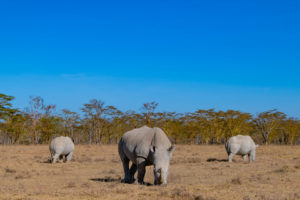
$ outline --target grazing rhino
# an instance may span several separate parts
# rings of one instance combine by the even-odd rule
[[[49,148],[50,150],[52,163],[55,163],[57,159],[62,157],[65,156],[65,161],[68,162],[71,160],[74,149],[74,144],[71,138],[69,137],[60,136],[55,138],[51,141]]]
[[[239,135],[231,137],[227,142],[226,141],[225,147],[229,157],[229,162],[232,162],[232,158],[237,154],[242,156],[245,161],[246,159],[247,154],[250,162],[255,161],[256,149],[259,146],[257,145],[256,145],[250,136]]]
[[[171,144],[171,143],[165,133],[159,128],[150,128],[146,126],[142,126],[144,127],[134,129],[125,133],[122,137],[118,145],[118,149],[120,157],[122,161],[125,175],[123,182],[128,183],[134,183],[134,174],[138,169],[138,181],[140,184],[144,184],[144,178],[146,170],[146,166],[154,165],[154,183],[155,185],[167,183],[167,179],[169,167],[169,163],[172,156],[173,151],[175,150],[175,146]],[[129,161],[133,161],[130,170],[129,168]]]

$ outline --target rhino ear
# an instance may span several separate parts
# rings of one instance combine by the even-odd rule
[[[155,146],[151,146],[150,149],[150,150],[153,154],[155,151]]]
[[[173,144],[168,150],[168,151],[171,155],[176,148],[175,144],[174,146]]]

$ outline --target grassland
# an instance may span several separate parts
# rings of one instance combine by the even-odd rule
[[[147,186],[135,184],[122,184],[123,171],[116,145],[77,145],[75,151],[73,159],[70,163],[63,163],[51,164],[47,161],[50,157],[48,146],[0,146],[0,199],[120,199],[193,199],[197,200],[232,199],[250,200],[255,199],[300,199],[300,146],[260,146],[257,150],[256,162],[250,164],[243,161],[241,157],[236,156],[233,163],[228,163],[224,146],[217,146],[177,145],[171,163],[167,186]],[[152,168],[148,166],[145,181],[153,184],[153,175]]]

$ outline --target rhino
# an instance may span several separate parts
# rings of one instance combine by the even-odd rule
[[[167,179],[169,168],[170,160],[175,149],[175,145],[172,145],[165,133],[161,129],[156,127],[152,128],[146,126],[134,129],[125,133],[122,137],[118,144],[118,150],[123,166],[125,176],[123,182],[127,183],[131,183],[135,182],[134,175],[137,170],[138,172],[138,183],[144,184],[144,178],[146,170],[146,166],[154,165],[153,174],[154,172],[154,184],[156,185],[167,184]],[[129,164],[131,160],[132,164],[129,170]]]
[[[255,161],[256,151],[256,147],[257,149],[258,145],[256,145],[250,136],[244,135],[239,135],[231,137],[226,143],[225,146],[227,153],[229,157],[228,161],[231,162],[235,154],[240,155],[243,157],[244,161],[246,161],[246,156],[248,155],[249,162]]]
[[[74,144],[71,138],[69,137],[60,136],[55,138],[51,141],[49,148],[51,156],[51,162],[54,163],[55,163],[58,158],[66,157],[65,158],[65,162],[69,162],[71,160],[74,149]]]

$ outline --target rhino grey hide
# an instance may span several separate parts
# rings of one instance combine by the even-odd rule
[[[134,183],[134,175],[137,170],[138,172],[138,181],[140,184],[144,184],[144,178],[146,170],[146,166],[154,165],[154,184],[167,184],[167,179],[168,173],[170,160],[172,156],[173,151],[175,150],[175,146],[173,146],[164,132],[159,128],[150,128],[146,126],[142,126],[144,127],[134,129],[125,133],[122,137],[118,145],[119,154],[123,164],[124,172],[125,176],[123,181],[126,183]],[[129,161],[133,161],[130,170],[129,168]]]
[[[58,158],[65,157],[65,162],[69,162],[71,160],[74,149],[74,144],[71,138],[69,137],[60,136],[55,138],[51,141],[49,148],[51,156],[51,162],[54,163],[55,163]]]
[[[229,162],[232,162],[234,155],[240,155],[242,156],[245,161],[248,154],[249,162],[255,161],[256,149],[259,146],[257,145],[256,145],[250,136],[240,135],[239,135],[231,137],[227,142],[226,141],[225,148],[228,154],[229,159],[228,157]]]

